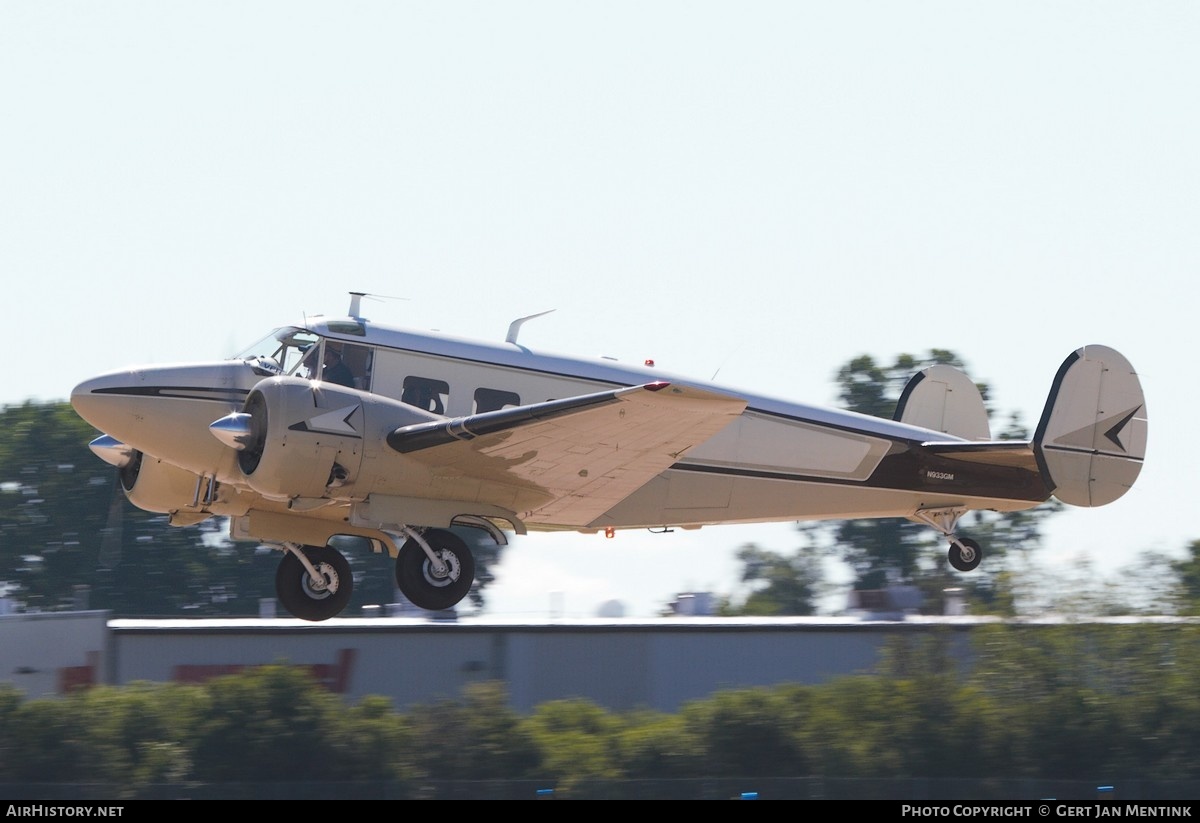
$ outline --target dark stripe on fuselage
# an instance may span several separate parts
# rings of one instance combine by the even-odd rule
[[[129,386],[96,389],[89,392],[94,395],[103,395],[198,400],[225,403],[243,403],[249,390],[239,389],[217,388],[198,386]]]
[[[935,494],[956,494],[964,496],[1040,502],[1049,498],[1050,492],[1039,473],[1027,469],[956,460],[932,454],[918,445],[897,443],[901,450],[885,456],[870,477],[863,481],[799,473],[739,468],[684,462],[674,464],[670,470],[692,472],[739,478],[749,478],[790,482],[901,490]]]

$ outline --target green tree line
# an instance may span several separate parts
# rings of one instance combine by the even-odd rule
[[[948,635],[896,638],[876,671],[811,685],[787,685],[720,691],[671,713],[646,710],[610,711],[582,698],[550,701],[523,715],[509,707],[503,682],[480,682],[453,698],[398,711],[383,697],[367,697],[352,705],[315,684],[305,669],[280,662],[198,684],[137,684],[84,688],[61,697],[25,700],[11,687],[0,690],[0,792],[11,798],[16,790],[57,798],[67,786],[106,798],[185,797],[530,797],[543,788],[562,798],[717,797],[741,788],[803,794],[817,781],[826,796],[883,796],[919,779],[938,796],[1005,798],[1047,779],[1091,786],[1098,781],[1187,798],[1200,789],[1200,696],[1194,686],[1200,676],[1200,624],[994,625],[974,633],[971,661],[952,658]]]

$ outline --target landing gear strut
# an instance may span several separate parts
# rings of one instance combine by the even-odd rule
[[[353,582],[349,563],[341,553],[332,547],[292,544],[284,544],[285,553],[276,571],[276,593],[280,602],[289,613],[298,618],[311,621],[322,621],[340,614],[351,598]]]

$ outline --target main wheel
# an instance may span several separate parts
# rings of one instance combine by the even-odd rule
[[[472,554],[464,541],[452,532],[439,529],[430,529],[423,536],[443,564],[445,569],[436,569],[419,543],[413,539],[407,540],[398,553],[395,569],[396,582],[400,590],[413,605],[426,610],[437,611],[453,607],[467,595],[474,581],[475,562]]]
[[[276,591],[278,599],[287,611],[297,618],[312,621],[322,621],[338,615],[348,604],[352,593],[353,581],[349,563],[339,551],[327,546],[304,546],[302,549],[321,577],[320,581],[314,581],[299,558],[291,551],[287,552],[278,566],[276,576]]]
[[[960,538],[956,541],[951,543],[948,552],[948,559],[953,568],[962,572],[972,571],[978,567],[982,558],[982,551],[979,543],[969,538]]]

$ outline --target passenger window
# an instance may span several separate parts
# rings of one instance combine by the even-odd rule
[[[473,413],[479,413],[513,407],[520,405],[520,397],[515,393],[493,389],[479,388],[474,392],[474,406]]]
[[[445,414],[446,405],[448,401],[449,387],[446,382],[422,377],[409,376],[404,379],[401,400],[405,403],[438,414]]]

